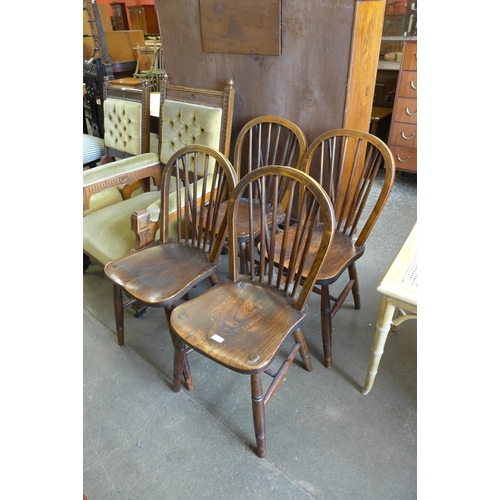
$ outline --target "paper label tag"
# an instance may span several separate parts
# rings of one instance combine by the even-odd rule
[[[211,336],[212,339],[219,343],[222,343],[224,340],[225,339],[216,334],[212,335],[214,336]]]

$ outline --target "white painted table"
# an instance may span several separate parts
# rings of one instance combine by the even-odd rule
[[[411,319],[416,319],[417,315],[417,225],[416,223],[410,234],[377,289],[383,296],[382,303],[376,329],[366,380],[361,393],[365,395],[369,393],[373,385],[389,331],[397,329],[402,322]],[[396,310],[398,311],[394,319]]]

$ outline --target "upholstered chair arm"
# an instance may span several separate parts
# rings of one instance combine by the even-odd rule
[[[95,194],[109,188],[122,186],[125,184],[131,184],[141,179],[152,177],[155,185],[157,186],[161,183],[162,166],[156,153],[147,153],[123,159],[96,167],[83,172],[83,211],[88,210],[91,197]]]
[[[157,238],[160,227],[160,222],[161,200],[159,199],[151,204],[144,210],[140,210],[133,213],[131,217],[131,227],[136,236],[136,241],[133,252],[137,251],[154,242]],[[168,221],[169,227],[169,235],[172,237],[177,234],[177,206],[175,188],[172,184],[169,199],[168,211],[169,215]],[[198,189],[201,193],[202,187],[203,179],[198,179]],[[210,175],[207,182],[211,182],[212,175]],[[191,185],[191,192],[193,192],[194,185]],[[201,199],[198,199],[198,206],[201,202]]]
[[[155,240],[155,236],[159,228],[159,221],[151,221],[151,214],[146,210],[140,210],[133,213],[131,217],[131,227],[136,236],[136,241],[132,252],[135,252],[154,242]]]

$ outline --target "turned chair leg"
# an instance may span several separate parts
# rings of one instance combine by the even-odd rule
[[[307,371],[312,371],[313,368],[308,348],[302,329],[298,328],[293,334],[296,342],[300,344],[299,352],[301,356],[303,362]]]
[[[114,297],[114,304],[115,320],[117,336],[118,341],[118,345],[122,346],[124,343],[124,314],[123,309],[122,290],[118,285],[114,284],[113,299]]]
[[[186,354],[188,347],[182,340],[182,339],[176,336],[174,347],[175,347],[174,360],[174,379],[173,392],[179,392],[181,387],[182,377],[184,376],[188,390],[193,390],[193,387],[191,375],[189,367],[187,363]]]
[[[261,374],[255,374],[251,376],[252,407],[254,427],[257,444],[257,453],[260,458],[264,458],[266,453],[266,435],[265,412],[264,396],[262,387]]]
[[[328,284],[321,287],[321,328],[323,345],[324,355],[324,366],[327,368],[331,368],[332,364],[332,357],[331,348],[332,334],[331,307]]]
[[[188,360],[185,353],[188,348],[183,342],[179,339],[181,349],[182,349],[183,362],[181,373],[184,377],[187,389],[191,392],[194,388],[191,373]],[[180,382],[177,390],[175,390],[176,384],[176,374],[178,373],[175,366],[175,363],[177,359],[177,346],[178,338],[172,330],[171,327],[170,319],[172,311],[172,307],[165,307],[164,309],[166,318],[167,326],[169,330],[173,345],[175,350],[174,357],[174,391],[177,392],[180,390]]]
[[[354,281],[354,283],[352,287],[352,293],[356,310],[359,310],[361,308],[360,297],[360,292],[357,271],[355,264],[350,265],[348,268],[349,279]]]

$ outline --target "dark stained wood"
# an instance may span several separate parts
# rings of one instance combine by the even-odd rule
[[[289,120],[273,116],[261,116],[249,121],[239,132],[236,141],[234,156],[234,166],[239,180],[249,172],[267,165],[275,165],[288,166],[294,168],[300,168],[307,146],[307,140],[302,130],[295,124]],[[239,211],[242,212],[238,218],[240,222],[237,229],[240,252],[241,265],[246,266],[246,254],[247,246],[250,240],[250,234],[245,214],[249,209],[247,200],[242,200],[239,205]],[[284,205],[287,201],[288,193],[287,189],[288,185],[286,182],[279,186],[278,200],[279,205],[277,223],[281,220]],[[254,202],[254,211],[260,210],[260,205],[257,198]],[[273,222],[270,212],[266,210],[266,216],[269,224]],[[257,238],[260,233],[256,231],[253,235],[253,239]],[[220,216],[224,216],[222,210]]]
[[[216,225],[218,209],[221,203],[227,200],[235,185],[236,175],[230,162],[220,153],[206,146],[194,145],[180,149],[168,162],[162,177],[161,192],[160,239],[140,251],[106,264],[104,271],[114,285],[115,318],[119,346],[124,344],[124,323],[123,308],[134,303],[146,306],[165,308],[167,313],[174,303],[184,297],[195,285],[208,278],[216,281],[215,273],[220,264],[219,256],[210,255],[215,243],[219,227]],[[194,162],[192,184],[188,181],[191,162]],[[123,304],[122,291],[132,299]],[[174,223],[177,234],[170,234]],[[174,202],[174,212],[170,210],[172,198]]]
[[[156,0],[156,4],[166,65],[172,76],[173,83],[203,87],[216,87],[227,74],[237,82],[237,95],[235,103],[234,128],[235,134],[252,118],[263,115],[274,115],[289,119],[301,127],[309,141],[327,130],[344,126],[352,113],[368,128],[373,96],[363,94],[370,91],[370,85],[353,74],[349,78],[349,68],[354,62],[351,57],[352,47],[356,46],[353,35],[362,39],[367,55],[355,63],[364,63],[363,77],[375,79],[375,70],[371,76],[369,67],[376,69],[379,55],[375,53],[380,45],[379,30],[374,25],[379,18],[378,11],[372,22],[367,13],[354,31],[355,6],[359,3],[376,4],[375,10],[384,9],[385,1],[358,2],[354,0],[316,1],[294,0],[282,1],[282,56],[274,56],[207,53],[203,51],[198,0]],[[356,99],[356,95],[362,96],[362,106],[351,105]],[[349,96],[349,104],[346,99],[346,89]]]
[[[308,312],[307,301],[324,258],[333,238],[334,222],[333,207],[324,190],[311,177],[299,170],[281,166],[265,166],[251,172],[239,182],[229,200],[227,216],[229,231],[229,276],[205,293],[176,307],[171,314],[171,326],[177,337],[174,361],[174,391],[180,390],[186,350],[191,348],[235,372],[250,375],[253,417],[258,457],[265,457],[266,450],[265,407],[291,367],[296,354],[300,353],[307,371],[313,369],[301,326]],[[254,212],[251,203],[247,211],[239,211],[238,206],[248,196],[256,199],[258,206],[269,205],[273,218],[276,218],[279,205],[279,186],[286,179],[290,184],[290,196],[284,208],[282,225],[268,224],[264,211]],[[262,235],[259,247],[250,246],[248,274],[239,273],[238,242],[238,228],[241,223],[239,217],[244,217],[251,234],[256,231]],[[303,281],[303,272],[310,253],[309,247],[316,220],[320,215],[322,220],[320,243],[315,248],[315,257]],[[271,366],[286,339],[293,334],[295,342],[287,357],[276,372]],[[294,199],[297,203],[300,216],[295,226],[297,238],[289,238]],[[268,264],[273,262],[278,234],[284,234],[281,241],[284,251],[275,266]],[[223,245],[223,223],[213,252],[220,252]],[[264,392],[261,378],[262,372],[272,377],[272,382]],[[285,255],[289,257],[285,268]]]
[[[203,50],[207,52],[259,55],[281,55],[281,0],[240,0],[224,1],[200,0],[200,13]]]
[[[332,362],[331,349],[332,319],[350,292],[352,292],[356,309],[360,309],[359,285],[355,263],[364,253],[366,242],[387,201],[395,179],[395,164],[393,156],[387,145],[378,138],[367,133],[342,129],[337,129],[326,132],[313,141],[306,152],[303,163],[303,170],[312,174],[323,185],[333,202],[337,223],[334,241],[329,250],[322,268],[317,277],[315,292],[321,295],[321,324],[324,352],[324,365],[331,368]],[[367,204],[374,182],[379,172],[384,172],[384,182],[374,204]],[[337,281],[348,270],[348,282],[337,297],[330,296],[329,287]]]

